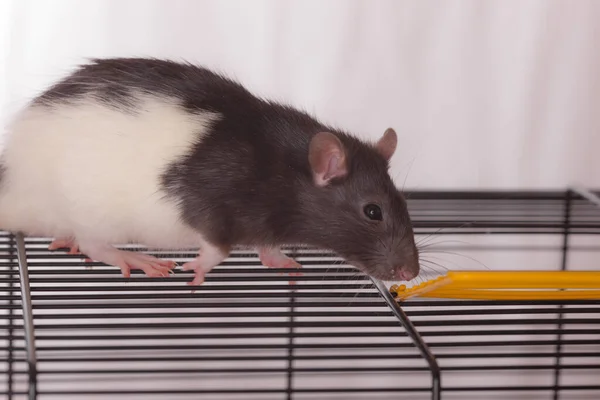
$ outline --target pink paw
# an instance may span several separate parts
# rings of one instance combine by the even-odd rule
[[[53,251],[62,248],[69,248],[68,254],[78,254],[80,253],[78,244],[76,243],[75,239],[71,238],[57,238],[52,241],[47,250]]]
[[[259,257],[263,265],[267,267],[274,268],[299,269],[303,266],[291,258],[283,254],[280,250],[276,249],[259,249]],[[302,272],[292,272],[287,275],[292,276],[302,276]],[[295,284],[295,281],[290,281],[290,284]]]
[[[194,279],[187,285],[197,286],[204,283],[206,274],[212,270],[216,266],[220,264],[228,255],[228,251],[222,249],[205,243],[198,256],[193,260],[184,264],[182,268],[187,271],[195,271]]]
[[[185,271],[194,271],[194,279],[186,284],[192,286],[196,286],[200,285],[204,283],[206,274],[205,269],[201,260],[199,256],[198,258],[191,261],[183,264],[182,269]]]
[[[177,264],[173,261],[160,259],[143,253],[124,251],[120,251],[116,264],[121,270],[124,277],[130,277],[130,270],[142,270],[148,277],[164,277],[168,276],[170,272]]]

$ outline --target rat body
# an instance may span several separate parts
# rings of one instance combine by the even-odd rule
[[[193,284],[202,284],[205,274],[226,258],[233,245],[255,246],[264,265],[272,267],[300,266],[278,250],[280,245],[302,243],[330,249],[372,276],[381,279],[413,279],[420,269],[406,202],[390,178],[387,165],[396,148],[396,133],[389,128],[377,143],[365,143],[354,136],[325,125],[310,116],[291,107],[257,98],[241,85],[202,67],[162,60],[133,58],[93,60],[37,97],[10,124],[0,158],[0,229],[56,238],[49,249],[67,247],[85,254],[92,259],[120,267],[126,277],[132,269],[140,269],[150,276],[164,276],[175,264],[149,256],[116,249],[113,244],[140,243],[157,249],[200,248],[198,257],[183,267],[196,272]]]

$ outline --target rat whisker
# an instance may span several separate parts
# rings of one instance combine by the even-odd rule
[[[448,271],[450,269],[448,268],[442,264],[440,262],[444,261],[446,260],[439,260],[439,262],[436,261],[434,261],[429,258],[424,258],[420,260],[425,263],[436,265],[443,269],[444,271]]]
[[[380,238],[379,237],[377,238],[379,242],[386,251],[389,251],[390,249],[388,245]]]
[[[457,267],[457,269],[461,269],[461,266],[457,263],[451,260],[446,259],[441,257],[437,257],[430,254],[428,254],[427,257],[428,257],[428,261],[431,261],[431,259],[437,260],[440,262],[446,262],[450,263],[455,267]],[[450,269],[448,268],[447,268],[448,270]]]
[[[362,292],[369,283],[370,281],[362,285],[356,290],[354,295],[351,299],[351,303],[355,301],[356,299]]]
[[[417,285],[425,282],[425,280],[423,276],[420,275],[416,277],[416,283]]]
[[[402,187],[401,192],[404,193],[406,182],[409,175],[416,159],[416,157],[415,155],[410,163],[409,168],[405,176]]]
[[[422,244],[426,243],[425,240],[437,234],[446,229],[452,228],[457,229],[458,229],[462,228],[472,223],[474,221],[470,221],[462,224],[456,227],[448,226],[439,228],[439,229],[431,233],[420,241],[417,241],[417,247]]]
[[[466,241],[455,239],[448,239],[444,240],[440,240],[442,241],[431,243],[434,244],[440,244],[451,243],[460,244],[471,245],[474,243]]]
[[[449,269],[440,264],[439,263],[428,260],[423,261],[425,262],[424,266],[433,269],[436,273],[440,274],[445,274]],[[440,268],[442,272],[439,272],[441,271],[436,268]]]
[[[335,273],[333,274],[339,275],[341,266],[347,263],[345,261],[340,259],[341,260],[335,260],[331,262],[322,275],[321,279],[323,280],[326,278],[326,274]],[[331,270],[335,269],[335,271]]]
[[[419,247],[419,250],[427,249],[433,246],[434,246],[451,243],[463,244],[467,245],[471,245],[473,244],[465,241],[456,240],[452,240],[448,239],[450,240],[442,240],[435,242],[431,241],[428,243],[424,244]]]
[[[437,234],[443,230],[447,228],[448,227],[442,227],[436,230],[437,231],[432,232],[423,238],[418,239],[415,243],[417,247],[426,243],[427,239],[428,239]]]
[[[424,281],[437,277],[441,275],[438,271],[433,268],[429,266],[424,266],[423,270],[423,274],[421,275],[421,279]]]
[[[470,260],[478,264],[488,270],[490,270],[490,269],[487,265],[480,261],[474,258],[473,257],[458,253],[447,251],[439,250],[441,251],[435,251],[435,253],[446,254],[462,257]]]

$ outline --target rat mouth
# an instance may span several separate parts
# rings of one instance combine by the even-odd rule
[[[353,258],[349,257],[345,259],[347,264],[354,267],[363,273],[372,278],[379,280],[393,280],[393,276],[394,276],[393,272],[388,273],[382,272],[386,270],[381,268],[377,266],[370,268],[366,267],[365,263]]]
[[[408,270],[403,268],[399,270],[391,267],[385,267],[381,265],[376,265],[367,267],[365,263],[352,258],[345,258],[347,264],[354,267],[371,278],[383,281],[410,281],[416,278],[418,274],[413,274]]]

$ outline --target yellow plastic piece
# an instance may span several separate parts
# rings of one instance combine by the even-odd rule
[[[451,271],[444,275],[409,288],[404,285],[393,285],[389,290],[399,300],[406,300],[413,297],[491,300],[537,300],[600,299],[600,272],[574,271]]]

